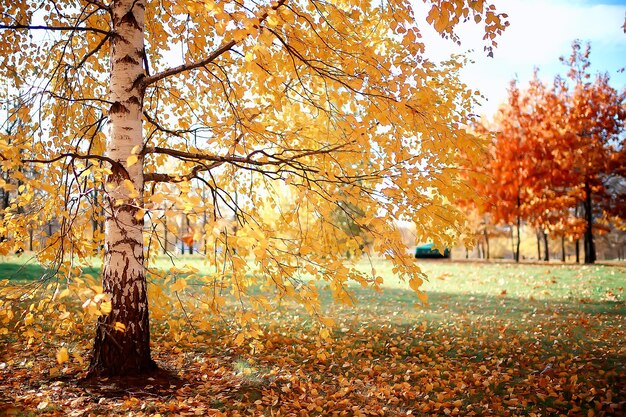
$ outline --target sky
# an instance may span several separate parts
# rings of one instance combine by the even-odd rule
[[[498,45],[493,58],[489,58],[483,50],[484,44],[482,38],[484,29],[478,25],[466,24],[459,29],[462,45],[458,48],[448,40],[441,39],[432,31],[420,26],[426,42],[427,53],[435,59],[445,59],[452,53],[462,53],[473,50],[467,57],[476,62],[463,69],[462,78],[471,88],[480,90],[488,100],[476,113],[491,117],[501,102],[505,101],[510,80],[517,78],[523,88],[531,78],[535,67],[539,67],[539,76],[546,81],[552,80],[556,74],[566,75],[566,68],[559,60],[559,56],[570,56],[572,40],[578,39],[591,44],[591,72],[608,72],[611,78],[611,85],[618,89],[626,89],[626,72],[618,72],[626,66],[626,35],[623,28],[626,16],[626,0],[492,0],[498,11],[507,13],[510,24],[502,36],[497,39]]]

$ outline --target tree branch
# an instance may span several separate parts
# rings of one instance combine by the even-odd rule
[[[76,68],[80,68],[89,58],[90,57],[99,51],[100,49],[106,42],[109,38],[110,37],[110,33],[106,35],[105,36],[93,50],[86,54],[76,67]]]
[[[236,41],[232,40],[231,41],[223,45],[204,59],[193,63],[185,64],[165,70],[161,72],[145,78],[144,82],[146,87],[162,79],[187,71],[207,65],[229,50],[236,45]]]
[[[109,11],[111,10],[109,5],[107,5],[100,1],[96,0],[86,0],[88,4],[89,3],[92,4],[103,10]]]
[[[68,26],[54,26],[32,25],[28,25],[18,24],[12,25],[0,24],[0,30],[4,29],[15,30],[21,29],[32,30],[39,30],[62,31],[90,31],[108,36],[111,32],[96,28],[85,27],[75,26],[76,27]]]
[[[201,67],[203,67],[211,63],[224,53],[232,49],[238,42],[234,40],[232,40],[217,49],[204,59],[191,63],[185,64],[165,70],[161,72],[145,78],[144,82],[146,87],[162,79],[184,72]],[[287,0],[280,0],[270,8],[276,10],[286,3]],[[259,20],[259,24],[263,22],[268,17],[268,13],[264,13]]]
[[[109,163],[114,171],[115,172],[119,173],[127,179],[131,179],[130,178],[129,174],[121,163],[110,158],[105,156],[99,155],[90,154],[86,155],[67,152],[69,153],[63,153],[49,159],[22,159],[21,162],[24,163],[34,163],[49,164],[60,161],[65,158],[88,160],[93,159]],[[0,159],[5,160],[9,160],[4,155],[0,154]]]
[[[210,171],[211,169],[221,165],[226,162],[215,162],[209,165],[202,164],[194,166],[191,171],[187,174],[183,175],[174,175],[162,173],[148,173],[144,174],[144,182],[159,182],[178,183],[182,182],[189,181],[194,178],[198,178],[198,174],[202,172]]]

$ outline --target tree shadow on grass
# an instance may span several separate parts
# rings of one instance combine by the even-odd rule
[[[470,314],[488,316],[496,315],[514,320],[528,314],[556,314],[565,316],[578,314],[603,315],[621,317],[626,317],[626,301],[596,301],[574,297],[563,299],[540,299],[511,296],[504,293],[500,295],[492,295],[477,293],[463,293],[432,291],[428,291],[428,305],[420,306],[419,310],[426,315],[442,313],[453,314]],[[365,310],[373,308],[382,312],[386,311],[414,310],[418,301],[413,291],[402,289],[385,289],[377,293],[367,289],[353,288],[356,301],[355,310]],[[330,292],[324,291],[320,298],[326,307],[332,308],[332,296]]]
[[[178,376],[176,371],[160,367],[151,372],[138,375],[133,375],[110,377],[88,377],[74,380],[76,387],[84,389],[88,393],[99,397],[114,398],[118,398],[130,396],[138,398],[145,397],[169,395],[186,384],[186,380]]]

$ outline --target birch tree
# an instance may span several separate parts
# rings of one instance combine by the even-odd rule
[[[419,28],[428,23],[443,36],[459,43],[454,27],[469,19],[485,27],[485,51],[490,55],[496,36],[506,27],[505,17],[484,1],[426,0],[425,23],[409,1],[296,1],[222,2],[210,0],[67,0],[45,1],[23,0],[0,4],[0,71],[23,103],[6,122],[19,118],[28,121],[16,135],[0,137],[0,166],[17,177],[21,166],[37,166],[37,177],[20,179],[23,187],[14,205],[5,210],[0,235],[9,237],[0,244],[0,253],[11,253],[31,224],[57,219],[61,225],[46,241],[37,258],[53,267],[69,290],[81,274],[81,260],[96,253],[100,242],[82,237],[91,220],[100,210],[89,197],[95,189],[103,191],[105,223],[102,286],[85,300],[84,292],[76,291],[84,307],[97,313],[98,319],[90,369],[92,376],[146,373],[157,367],[151,358],[146,262],[158,249],[144,229],[146,219],[164,218],[159,209],[167,199],[185,214],[213,212],[213,222],[235,215],[239,224],[235,235],[204,224],[204,240],[212,250],[215,274],[202,278],[205,290],[198,310],[219,315],[224,309],[224,293],[238,300],[241,308],[234,313],[240,340],[260,334],[255,311],[266,309],[286,295],[301,301],[312,315],[320,316],[315,281],[326,281],[338,300],[348,300],[348,281],[378,288],[383,278],[345,265],[342,253],[364,249],[362,235],[351,235],[332,221],[343,206],[360,208],[354,224],[375,238],[372,250],[390,257],[400,278],[406,279],[421,298],[422,273],[404,254],[394,220],[415,221],[419,236],[426,236],[443,246],[451,243],[463,230],[463,215],[449,203],[466,192],[454,161],[461,147],[466,155],[478,155],[482,144],[463,129],[471,120],[475,94],[458,79],[461,58],[438,63],[427,60]],[[185,278],[165,277],[161,284],[178,293],[186,292]],[[162,286],[151,301],[152,311],[165,302]],[[253,285],[260,285],[267,295],[250,297],[247,291]],[[25,205],[38,208],[27,213],[17,213]],[[201,199],[203,186],[211,197]]]

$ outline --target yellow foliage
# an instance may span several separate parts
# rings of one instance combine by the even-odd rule
[[[69,354],[67,348],[63,347],[58,350],[56,354],[56,359],[59,364],[62,364],[69,360]]]
[[[12,92],[35,80],[46,89],[27,88],[16,100],[10,118],[16,128],[0,135],[0,187],[11,196],[0,223],[0,254],[29,250],[30,236],[37,259],[60,279],[48,291],[60,295],[45,300],[53,304],[80,300],[85,314],[66,315],[67,309],[46,317],[46,302],[18,315],[8,308],[5,317],[16,315],[30,332],[45,318],[63,316],[58,325],[66,335],[93,319],[124,332],[123,324],[115,321],[112,301],[128,296],[130,286],[146,279],[145,264],[182,241],[204,256],[208,276],[191,276],[192,271],[154,271],[154,283],[149,286],[151,315],[164,318],[176,307],[195,312],[226,316],[236,322],[238,344],[261,337],[256,312],[274,308],[286,298],[296,299],[314,317],[321,317],[318,284],[328,285],[339,302],[352,303],[350,284],[379,287],[383,278],[356,270],[353,261],[374,253],[393,260],[399,278],[407,280],[422,302],[420,269],[408,259],[396,221],[414,222],[417,234],[447,246],[464,233],[465,219],[453,203],[469,191],[458,169],[460,158],[477,158],[483,144],[463,128],[471,121],[475,95],[459,78],[462,58],[436,63],[425,60],[419,25],[430,24],[442,35],[456,41],[456,24],[473,17],[485,28],[487,47],[506,25],[505,18],[483,1],[427,0],[427,22],[416,22],[412,2],[393,0],[389,2],[291,2],[145,1],[145,7],[132,8],[138,27],[110,20],[117,12],[95,13],[100,2],[87,2],[84,10],[67,0],[45,7],[33,0],[9,2],[0,23],[8,27],[35,9],[42,22],[59,27],[87,26],[87,31],[58,31],[33,43],[26,30],[2,29],[0,73]],[[105,285],[94,287],[94,279],[81,280],[82,268],[92,266],[94,257],[104,262]],[[131,53],[112,65],[111,32]],[[195,293],[197,287],[202,299],[172,300],[167,293]],[[191,338],[171,320],[169,330],[179,338]],[[236,299],[237,312],[226,311],[226,297]],[[324,321],[320,336],[328,338],[332,324]],[[0,300],[21,309],[11,296],[0,295]],[[113,1],[110,8],[123,7],[123,1]],[[160,283],[171,291],[154,288]]]

